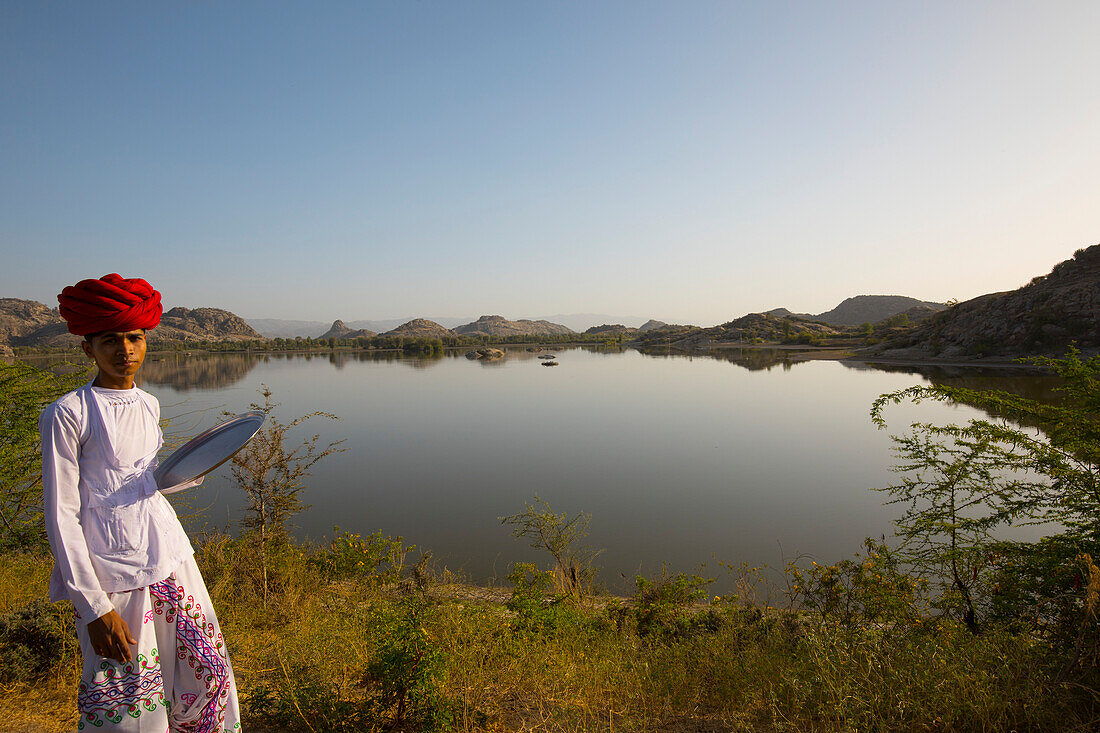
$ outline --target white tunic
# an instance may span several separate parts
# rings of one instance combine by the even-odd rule
[[[160,406],[155,397],[136,387],[129,390],[104,389],[88,384],[58,399],[44,410],[38,422],[42,441],[45,528],[56,561],[50,583],[50,600],[70,599],[86,623],[113,610],[106,594],[143,587],[164,579],[194,552],[172,506],[158,491],[152,474],[163,439],[159,426]]]

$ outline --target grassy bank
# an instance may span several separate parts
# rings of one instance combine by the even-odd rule
[[[905,613],[795,612],[753,607],[734,597],[709,597],[705,580],[681,575],[643,581],[631,599],[555,593],[555,575],[517,564],[506,589],[472,587],[422,564],[410,567],[399,541],[345,534],[323,547],[285,543],[270,556],[266,603],[254,542],[217,535],[201,541],[198,556],[229,644],[248,729],[320,731],[408,730],[703,731],[734,730],[846,731],[903,730],[1089,730],[1096,724],[1097,708],[1084,686],[1055,679],[1065,660],[1056,650],[1023,634],[992,628],[976,636],[954,621],[932,621]],[[43,604],[51,561],[47,554],[20,552],[0,557],[0,633],[4,633],[0,730],[71,731],[75,722],[75,691],[80,662],[68,604]],[[28,660],[37,642],[47,658],[45,667],[31,670]]]

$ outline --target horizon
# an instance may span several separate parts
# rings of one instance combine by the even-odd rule
[[[8,2],[0,5],[0,92],[7,103],[0,131],[0,294],[54,305],[63,286],[110,272],[147,279],[175,305],[222,308],[248,319],[386,321],[395,313],[491,313],[512,319],[588,313],[706,325],[776,308],[822,314],[854,294],[894,293],[937,303],[1015,289],[1100,239],[1099,68],[1100,5],[1094,3],[984,2],[907,7],[866,2],[793,2],[756,7],[707,0],[692,4],[368,3],[101,4]]]

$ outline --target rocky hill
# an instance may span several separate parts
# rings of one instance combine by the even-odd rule
[[[904,317],[901,322],[912,324],[921,323],[927,320],[943,310],[945,308],[934,308],[923,305],[918,305],[874,323],[882,323]]]
[[[625,326],[621,324],[604,324],[591,327],[583,332],[587,335],[631,335],[639,333],[639,329]]]
[[[655,319],[651,319],[637,329],[641,332],[644,332],[668,327],[669,324]]]
[[[508,320],[498,315],[484,315],[473,322],[458,326],[453,329],[457,334],[476,336],[484,335],[502,337],[528,335],[565,335],[575,333],[570,328],[543,320],[538,321],[523,319],[516,321]]]
[[[0,298],[0,354],[11,354],[11,346],[20,345],[38,331],[63,322],[58,311],[36,301],[11,298]],[[66,331],[62,324],[62,332]]]
[[[0,300],[0,351],[16,346],[41,349],[74,348],[82,338],[70,334],[58,311],[35,301],[5,298]],[[216,308],[191,309],[176,307],[164,313],[160,325],[149,333],[149,343],[153,345],[169,342],[192,341],[206,341],[210,342],[233,341],[266,340],[235,314]]]
[[[216,308],[201,308],[193,309],[177,306],[165,312],[162,317],[160,325],[149,333],[149,343],[176,341],[241,341],[266,339],[238,316],[228,311]]]
[[[456,336],[455,332],[433,321],[420,318],[416,318],[380,335],[410,338],[442,338]]]
[[[767,313],[754,313],[711,328],[682,327],[680,332],[664,332],[663,337],[672,346],[683,349],[707,349],[719,344],[751,344],[759,342],[777,342],[807,332],[811,337],[834,336],[844,333],[844,329],[796,316],[780,316]]]
[[[781,318],[790,317],[796,317],[815,321],[816,317],[807,313],[795,313],[786,308],[780,307],[764,312],[764,315],[773,316]]]
[[[921,301],[907,296],[861,295],[848,298],[831,310],[811,317],[813,320],[820,321],[836,326],[856,326],[866,323],[875,323],[915,307],[922,306],[935,310],[943,310],[946,306],[940,303]]]
[[[1071,342],[1087,353],[1100,352],[1100,244],[1076,252],[1074,257],[1057,264],[1048,275],[1035,277],[1029,284],[1016,290],[985,295],[954,305],[903,335],[882,344],[879,350],[883,355],[899,358],[922,358],[926,357],[955,358],[1064,354]]]
[[[367,329],[351,329],[341,320],[337,319],[333,323],[330,329],[318,338],[325,339],[332,339],[330,338],[343,339],[370,338],[378,334]]]

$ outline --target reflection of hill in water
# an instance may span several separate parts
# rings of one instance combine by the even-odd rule
[[[924,379],[936,385],[981,391],[998,390],[1014,394],[1043,403],[1055,403],[1059,397],[1053,390],[1061,381],[1046,371],[1024,367],[1001,368],[935,365],[907,365],[875,364],[841,361],[843,365],[850,368],[910,374]]]
[[[1054,390],[1062,381],[1046,371],[1025,367],[997,368],[961,366],[872,364],[841,361],[846,367],[910,374],[939,386],[960,388],[978,391],[1000,391],[1017,395],[1026,399],[1045,404],[1057,404],[1061,397]],[[1011,421],[1023,427],[1039,427],[1035,421],[1010,417]],[[1006,417],[979,405],[966,403],[993,418]]]
[[[240,381],[265,357],[248,354],[202,354],[198,355],[167,354],[146,360],[139,375],[139,383],[170,387],[182,391],[227,387]]]
[[[805,362],[804,360],[793,358],[793,352],[787,350],[754,348],[746,349],[717,349],[701,353],[695,352],[688,354],[669,349],[639,350],[644,356],[658,358],[682,358],[689,359],[700,358],[726,361],[751,371],[769,371],[776,366],[780,366],[784,371],[788,371],[794,366]]]

